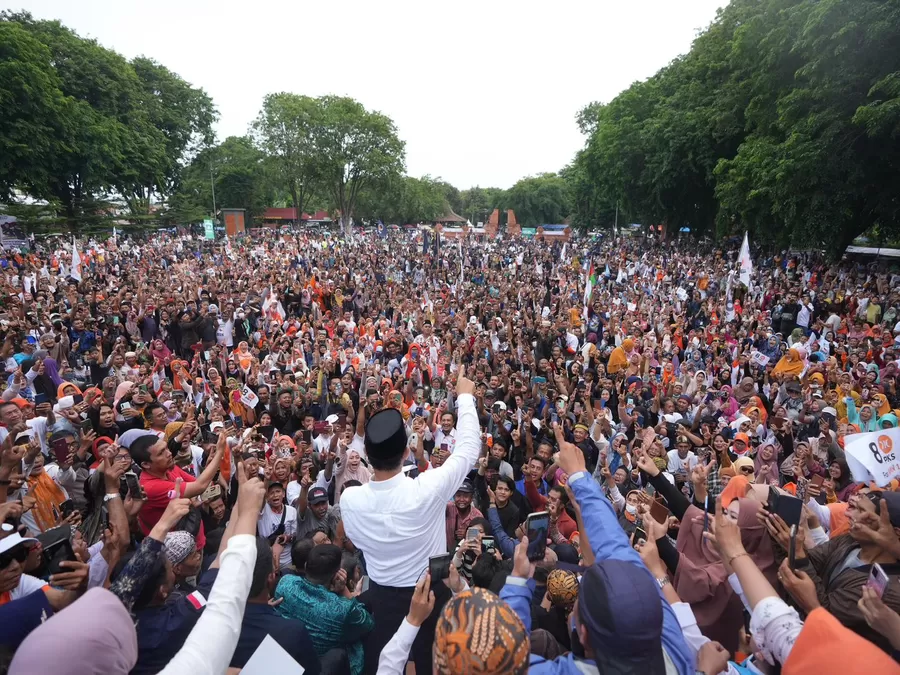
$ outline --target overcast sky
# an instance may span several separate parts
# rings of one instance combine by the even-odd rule
[[[406,146],[408,174],[439,176],[462,189],[475,185],[507,188],[522,176],[561,170],[584,143],[574,119],[577,111],[594,100],[608,101],[634,81],[647,78],[678,55],[687,52],[698,30],[706,27],[726,0],[562,0],[543,2],[401,0],[314,2],[278,0],[233,1],[157,0],[153,3],[115,0],[11,0],[39,18],[55,19],[130,58],[141,54],[155,59],[209,93],[219,109],[218,138],[245,134],[266,93],[284,91],[315,96],[326,94],[348,95],[392,117]]]

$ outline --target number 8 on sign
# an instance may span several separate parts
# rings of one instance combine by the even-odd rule
[[[885,434],[878,437],[876,442],[869,443],[869,448],[877,462],[880,464],[885,461],[885,456],[888,461],[893,459],[892,455],[893,445],[891,438]]]

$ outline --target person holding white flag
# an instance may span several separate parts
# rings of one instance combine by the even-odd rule
[[[752,262],[750,256],[748,235],[745,231],[745,234],[739,254],[738,260],[740,267],[739,280],[749,289],[750,287],[753,268]]]
[[[78,282],[82,282],[82,259],[77,247],[75,238],[73,235],[72,244],[72,268],[69,275]]]

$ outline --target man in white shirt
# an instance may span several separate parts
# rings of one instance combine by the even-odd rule
[[[367,422],[365,438],[366,452],[375,475],[369,483],[347,489],[340,498],[346,535],[365,556],[371,586],[363,598],[374,611],[375,627],[366,640],[366,672],[376,672],[379,654],[401,624],[418,580],[428,567],[430,557],[447,553],[445,518],[446,505],[456,492],[477,459],[481,449],[480,428],[473,395],[474,383],[465,377],[465,369],[461,368],[457,386],[458,422],[455,450],[440,467],[429,469],[411,480],[401,469],[409,451],[403,419],[398,410],[385,408]],[[450,594],[446,585],[435,583],[431,586],[437,596],[434,610],[417,637],[412,652],[417,672],[432,673],[431,651],[436,620]]]
[[[297,529],[297,510],[292,506],[285,504],[285,488],[281,483],[273,482],[268,487],[266,493],[266,502],[259,516],[257,528],[258,534],[274,543],[273,537],[283,536],[284,540],[281,554],[278,562],[280,570],[291,566],[291,543]]]
[[[676,449],[668,451],[667,455],[668,459],[667,471],[675,476],[681,481],[686,481],[690,479],[690,474],[692,470],[698,463],[698,458],[696,454],[691,451],[693,446],[688,437],[684,435],[678,435]]]

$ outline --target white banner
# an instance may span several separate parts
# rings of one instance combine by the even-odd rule
[[[900,428],[891,428],[879,431],[849,435],[844,437],[846,458],[855,482],[873,482],[880,487],[886,487],[892,479],[900,477]]]

